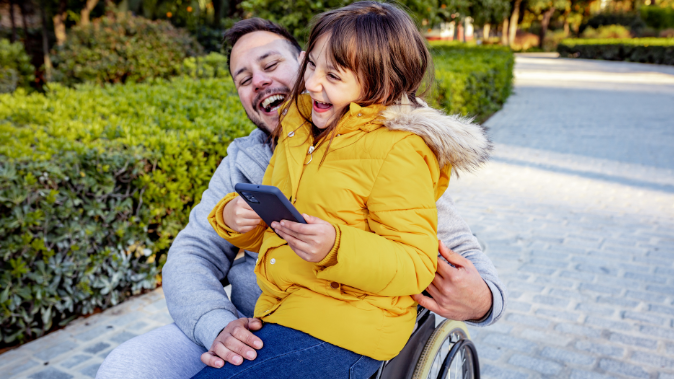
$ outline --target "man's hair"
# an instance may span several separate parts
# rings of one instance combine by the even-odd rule
[[[282,26],[271,21],[259,18],[251,18],[249,19],[242,20],[236,23],[224,33],[223,47],[225,48],[226,52],[227,65],[229,66],[231,57],[231,52],[233,47],[239,39],[245,35],[253,32],[262,31],[270,32],[276,34],[285,39],[296,52],[299,55],[302,49],[298,42],[288,30]],[[231,67],[229,67],[230,72],[231,74]]]

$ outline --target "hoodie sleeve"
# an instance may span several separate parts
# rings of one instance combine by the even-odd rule
[[[162,270],[164,291],[169,312],[177,325],[190,339],[199,345],[209,348],[221,330],[230,322],[238,318],[237,310],[225,293],[221,280],[225,278],[238,251],[236,247],[220,237],[208,223],[207,216],[218,200],[233,189],[229,165],[231,158],[227,155],[219,166],[209,184],[209,188],[203,193],[201,201],[190,213],[189,222],[185,229],[180,232],[169,249],[167,261]]]
[[[437,266],[437,211],[435,203],[435,184],[439,181],[440,171],[435,156],[420,137],[411,135],[397,142],[392,148],[382,165],[367,200],[368,222],[371,232],[348,226],[335,224],[338,236],[335,249],[317,265],[325,267],[317,274],[319,278],[336,282],[383,296],[402,296],[420,293],[432,282]]]
[[[504,312],[506,305],[507,293],[500,280],[497,271],[489,257],[484,253],[477,238],[473,234],[467,223],[459,216],[449,193],[445,193],[436,203],[438,211],[438,238],[450,249],[471,261],[491,291],[492,297],[492,308],[485,319],[474,321],[467,321],[467,323],[478,326],[488,326],[499,320]]]

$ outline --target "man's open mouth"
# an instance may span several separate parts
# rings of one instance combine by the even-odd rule
[[[259,106],[262,111],[266,113],[271,113],[275,111],[282,105],[286,98],[286,94],[275,94],[266,98],[261,101]]]

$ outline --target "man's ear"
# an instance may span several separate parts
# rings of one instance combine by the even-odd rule
[[[306,52],[305,51],[301,51],[298,57],[298,62],[301,64],[303,62],[305,55]]]

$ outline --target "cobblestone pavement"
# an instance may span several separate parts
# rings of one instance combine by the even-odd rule
[[[501,322],[484,329],[470,328],[480,356],[485,378],[570,378],[574,379],[627,378],[674,379],[674,161],[674,67],[595,61],[517,57],[516,88],[504,109],[487,122],[496,145],[493,162],[475,175],[464,175],[450,187],[461,213],[488,246],[488,252],[510,292],[509,307]]]
[[[674,67],[518,56],[516,68],[516,89],[503,110],[487,121],[496,145],[493,162],[475,174],[465,174],[449,185],[460,212],[488,246],[488,252],[510,292],[509,308],[502,320],[492,327],[470,329],[479,351],[484,378],[563,378],[582,379],[631,378],[674,379]],[[0,356],[0,378],[93,378],[101,362],[115,346],[134,336],[171,322],[161,288],[97,315],[76,321],[67,327]]]

